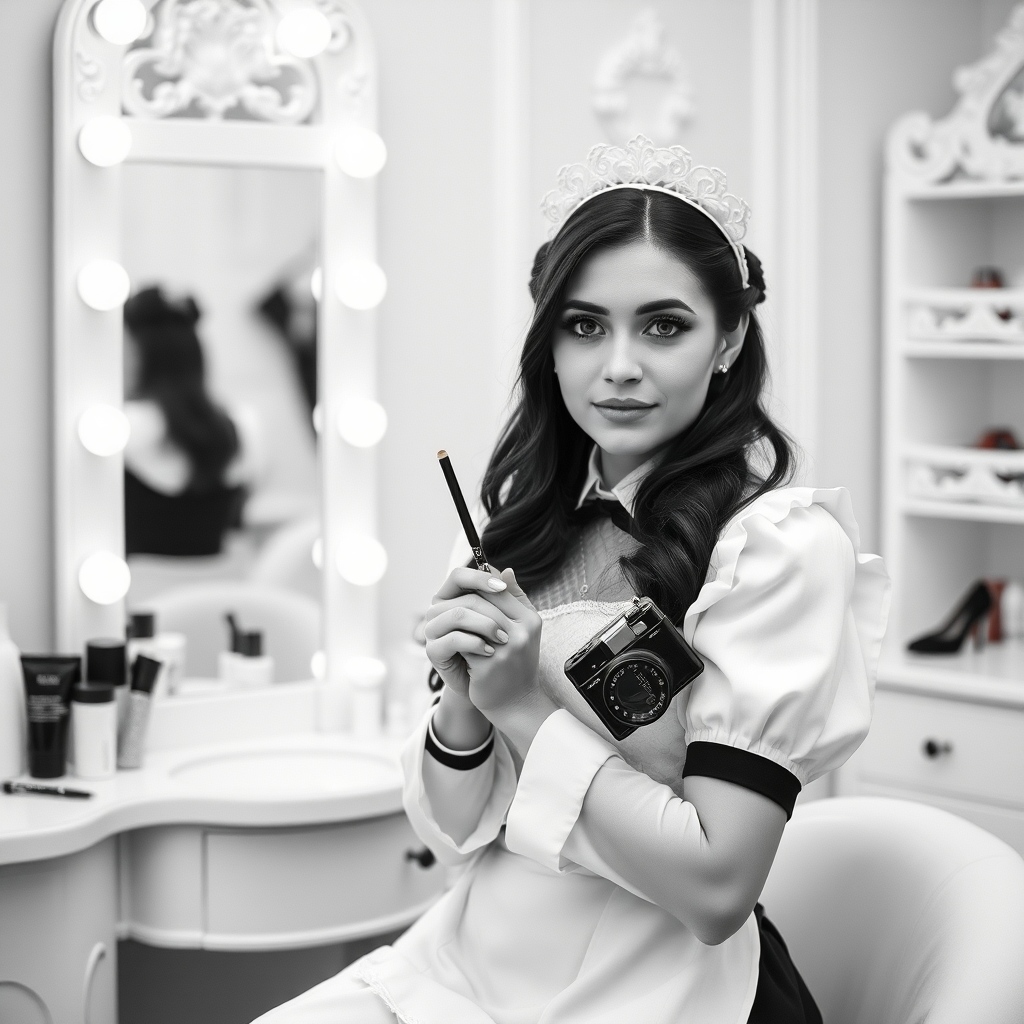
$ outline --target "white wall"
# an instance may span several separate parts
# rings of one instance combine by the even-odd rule
[[[24,649],[47,649],[52,638],[50,430],[50,107],[50,45],[59,0],[2,0],[0,7],[0,309],[3,313],[0,328],[0,599],[9,603],[13,638]]]
[[[380,391],[392,421],[381,451],[382,537],[392,557],[382,588],[384,641],[401,638],[440,580],[457,522],[433,459],[437,447],[449,447],[469,490],[479,477],[497,426],[495,340],[492,230],[495,222],[493,3],[475,0],[363,0],[379,49],[381,128],[391,150],[380,188],[380,260],[389,273],[390,295],[381,310]],[[820,45],[822,120],[822,309],[817,480],[850,485],[869,547],[877,538],[879,190],[883,133],[896,115],[916,106],[942,115],[952,102],[951,69],[982,54],[1011,4],[1000,0],[821,0]],[[0,346],[0,598],[10,601],[15,639],[25,647],[45,647],[50,640],[49,321],[49,53],[58,0],[0,0],[0,307],[4,312]],[[749,1],[521,0],[526,14],[527,148],[523,208],[530,242],[541,237],[536,204],[560,163],[579,158],[600,133],[590,106],[590,83],[597,60],[643,6],[655,6],[691,70],[698,117],[687,141],[700,158],[722,164],[739,194],[750,194]]]

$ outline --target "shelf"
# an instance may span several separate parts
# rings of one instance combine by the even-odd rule
[[[979,199],[988,199],[1014,197],[1024,197],[1024,180],[995,182],[985,181],[963,180],[939,184],[911,185],[903,193],[908,200]]]
[[[946,341],[906,341],[902,347],[901,352],[905,357],[922,359],[999,360],[1024,360],[1024,342],[1009,342],[948,340]]]
[[[922,287],[907,288],[903,294],[904,302],[934,306],[947,306],[982,305],[1024,307],[1024,288]]]
[[[1024,707],[1024,640],[1009,640],[996,644],[989,644],[979,652],[968,646],[955,655],[916,655],[905,651],[887,652],[879,665],[878,682],[881,688],[909,690],[943,697],[995,704],[1010,707]]]
[[[907,499],[902,502],[901,509],[905,515],[920,517],[967,521],[1012,524],[1024,524],[1024,507],[1000,506],[968,502],[946,502],[923,499]]]
[[[1007,472],[1024,472],[1024,450],[988,449],[963,446],[951,446],[919,443],[908,445],[904,450],[904,458],[924,462],[937,467],[960,468],[967,468],[971,466],[984,466]]]

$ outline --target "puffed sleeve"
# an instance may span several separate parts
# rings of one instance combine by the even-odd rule
[[[712,560],[713,577],[702,589],[684,620],[684,635],[705,660],[705,672],[693,683],[688,701],[679,704],[688,747],[683,774],[716,777],[751,788],[783,805],[789,815],[801,787],[844,763],[866,736],[871,718],[876,668],[888,610],[889,581],[879,556],[859,553],[859,537],[847,491],[789,488],[764,495],[736,517],[721,537]]]

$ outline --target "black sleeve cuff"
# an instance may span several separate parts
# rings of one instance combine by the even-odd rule
[[[432,721],[428,726],[425,739],[425,749],[435,760],[447,767],[459,770],[472,770],[484,764],[493,753],[494,745],[494,738],[493,727],[486,741],[479,747],[473,750],[464,752],[455,751],[441,746],[433,735]]]
[[[802,784],[790,771],[770,759],[743,749],[716,742],[696,741],[687,745],[683,776],[701,776],[720,779],[747,788],[764,796],[782,806],[789,821]]]

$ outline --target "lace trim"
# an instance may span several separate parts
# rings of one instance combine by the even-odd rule
[[[558,605],[551,608],[543,609],[538,612],[542,619],[555,618],[567,614],[584,611],[598,611],[614,615],[631,607],[633,601],[601,601],[585,599]],[[618,609],[610,613],[608,609]]]

